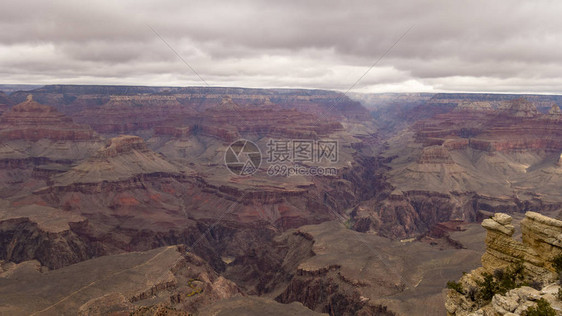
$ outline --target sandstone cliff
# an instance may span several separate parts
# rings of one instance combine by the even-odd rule
[[[522,241],[513,238],[515,228],[512,224],[512,217],[502,213],[497,213],[492,217],[483,221],[482,226],[487,230],[486,243],[486,251],[482,257],[482,267],[463,275],[456,289],[448,289],[445,306],[449,315],[522,315],[529,306],[535,306],[538,299],[545,298],[557,311],[558,315],[562,314],[562,302],[556,296],[560,287],[557,280],[557,275],[553,266],[553,259],[562,253],[562,221],[547,217],[532,211],[525,213],[525,217],[521,222]],[[518,273],[520,277],[511,279],[514,283],[507,286],[502,283],[498,285],[499,289],[488,295],[487,300],[483,294],[483,287],[494,288],[490,284],[497,282],[508,273]]]

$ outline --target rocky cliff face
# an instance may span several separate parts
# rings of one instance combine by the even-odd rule
[[[85,260],[101,254],[97,244],[84,239],[72,230],[71,226],[84,224],[85,218],[76,214],[67,214],[61,210],[45,206],[34,204],[18,207],[11,207],[7,203],[3,203],[0,213],[0,259],[13,262],[20,262],[30,260],[37,260],[50,269],[55,269]]]
[[[487,230],[486,243],[486,251],[482,257],[482,267],[464,275],[460,280],[460,289],[451,289],[447,291],[446,308],[449,315],[521,315],[530,306],[535,306],[538,299],[544,298],[560,311],[562,304],[556,296],[559,287],[555,270],[552,264],[554,258],[562,253],[562,244],[560,240],[562,233],[562,221],[547,217],[536,212],[527,212],[521,223],[522,241],[518,241],[513,238],[515,229],[513,225],[511,216],[501,213],[497,213],[492,217],[483,221],[482,226]],[[490,301],[479,299],[478,287],[482,287],[482,281],[486,274],[495,278],[501,278],[501,274],[506,273],[516,265],[520,265],[521,280],[528,283],[520,283],[519,287],[495,294]],[[532,284],[536,289],[531,288],[523,284]]]
[[[523,239],[521,243],[512,238],[514,232],[514,228],[511,224],[511,218],[508,214],[497,213],[490,219],[486,219],[482,222],[482,226],[487,230],[486,244],[487,248],[486,252],[482,258],[482,264],[485,269],[491,273],[497,269],[503,268],[522,260],[525,267],[525,274],[531,278],[538,281],[547,282],[553,281],[553,269],[551,265],[552,259],[557,255],[562,253],[562,249],[556,239],[562,232],[562,221],[552,219],[534,212],[527,212],[524,219],[521,223],[521,230],[523,234]]]
[[[539,113],[523,100],[506,103],[501,100],[456,100],[434,97],[427,108],[417,106],[429,96],[416,97],[395,116],[387,122],[394,132],[416,120],[420,122],[392,138],[392,132],[377,133],[366,109],[337,92],[272,89],[114,87],[94,86],[50,86],[32,91],[34,98],[26,101],[27,92],[8,96],[10,104],[23,103],[5,114],[6,131],[18,130],[17,121],[27,122],[26,131],[0,139],[0,197],[7,199],[8,207],[0,212],[0,238],[3,258],[17,263],[34,258],[45,266],[60,269],[100,257],[185,243],[217,272],[239,284],[246,293],[275,295],[283,303],[298,301],[318,312],[384,314],[421,310],[411,306],[404,308],[400,297],[391,306],[380,296],[408,295],[407,284],[426,284],[418,277],[435,268],[429,264],[408,266],[427,252],[429,263],[441,252],[429,244],[392,244],[379,236],[398,238],[418,237],[447,221],[458,223],[477,221],[482,215],[481,210],[519,212],[531,209],[558,209],[562,204],[559,188],[562,182],[558,148],[559,118],[556,109],[545,115],[545,103],[539,103]],[[224,152],[231,142],[242,137],[257,142],[266,160],[267,138],[338,140],[340,147],[336,176],[270,177],[264,163],[252,177],[233,175],[224,166]],[[306,230],[280,241],[274,237],[290,229],[337,219],[359,232],[339,227],[324,227],[313,239],[339,232],[346,242],[335,239],[315,247]],[[9,213],[29,204],[49,207],[40,211],[52,215],[63,230],[47,231],[49,220]],[[375,259],[386,250],[382,246],[365,255],[365,245],[348,245],[367,237],[369,245],[396,247],[385,268]],[[166,281],[124,298],[144,301],[171,285]],[[94,306],[123,301],[120,295],[110,295],[85,305],[84,310],[96,311]],[[544,260],[540,254],[524,250],[532,260]],[[40,127],[50,132],[39,138],[33,131]],[[400,279],[402,267],[409,271],[408,282]],[[90,124],[101,136],[96,136],[90,128],[72,122]],[[541,245],[537,232],[527,235]],[[417,255],[403,256],[404,246]],[[84,131],[93,135],[91,139],[81,138]],[[327,244],[343,246],[326,251]],[[440,277],[429,272],[427,279]],[[34,99],[49,106],[34,104]],[[126,131],[129,136],[115,136]]]

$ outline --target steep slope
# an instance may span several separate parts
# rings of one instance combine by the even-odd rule
[[[175,310],[192,313],[204,306],[212,304],[218,300],[233,297],[242,294],[236,285],[220,276],[206,263],[200,258],[186,251],[180,246],[171,246],[144,252],[134,252],[90,260],[53,271],[42,271],[36,263],[28,262],[10,266],[0,274],[0,313],[14,315],[48,315],[52,314],[95,315],[111,313],[133,313],[155,306],[160,306],[164,309]]]

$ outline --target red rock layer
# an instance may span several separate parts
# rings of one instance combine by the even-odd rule
[[[298,113],[307,113],[318,117],[321,122],[332,120],[337,121],[345,120],[362,121],[371,119],[370,113],[357,102],[351,100],[342,93],[318,90],[215,88],[200,88],[196,87],[184,88],[109,86],[71,86],[55,85],[32,90],[37,100],[56,107],[59,111],[71,115],[76,122],[89,125],[98,132],[112,134],[139,131],[147,131],[160,126],[169,126],[168,121],[173,120],[183,121],[189,119],[196,120],[194,114],[200,115],[209,109],[222,108],[235,104],[245,108],[264,108],[268,110],[270,106],[275,105],[284,110],[294,110]],[[10,95],[10,100],[21,101],[25,99],[25,92],[17,92]],[[221,134],[225,131],[209,131]],[[290,132],[293,128],[289,128],[284,132]],[[254,120],[260,120],[258,115]]]
[[[232,141],[239,138],[241,134],[251,133],[261,135],[291,138],[316,138],[321,135],[327,135],[334,131],[342,129],[341,123],[333,121],[327,121],[309,113],[305,113],[294,109],[287,110],[277,106],[261,106],[257,107],[251,106],[242,107],[235,104],[224,104],[216,108],[212,108],[182,122],[172,121],[163,126],[155,127],[155,134],[173,136],[187,136],[196,134],[213,137],[226,141]],[[185,127],[174,127],[183,125]]]
[[[462,108],[447,113],[437,115],[431,119],[418,122],[413,127],[416,132],[416,139],[426,146],[435,145],[443,145],[450,149],[459,149],[470,147],[478,150],[491,151],[510,151],[531,150],[562,151],[562,118],[558,106],[554,105],[548,114],[542,114],[538,112],[533,104],[521,98],[505,102],[500,110]]]
[[[74,115],[75,118],[78,122],[88,124],[95,130],[101,133],[125,133],[140,130],[148,130],[169,120],[169,118],[191,116],[194,112],[194,110],[179,103],[174,96],[148,95],[136,95],[132,96],[111,96],[109,101],[100,107],[87,109]]]
[[[32,141],[36,141],[41,139],[62,140],[72,140],[76,141],[85,140],[89,140],[95,138],[94,132],[89,128],[73,123],[72,119],[60,113],[53,107],[40,104],[34,101],[29,96],[28,100],[13,107],[10,111],[3,113],[0,119],[0,138],[7,140],[16,140],[20,139]]]

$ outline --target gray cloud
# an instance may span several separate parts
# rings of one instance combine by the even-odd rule
[[[322,88],[347,90],[409,26],[416,26],[357,86],[357,91],[405,91],[409,90],[446,91],[547,92],[562,93],[562,41],[561,4],[551,1],[524,2],[520,1],[338,1],[334,0],[302,1],[206,1],[202,2],[173,0],[155,1],[104,1],[78,2],[37,0],[15,2],[3,6],[0,15],[0,83],[26,83],[30,84],[71,83],[169,85],[202,85],[200,81],[148,27],[153,27],[211,85],[229,86]]]

